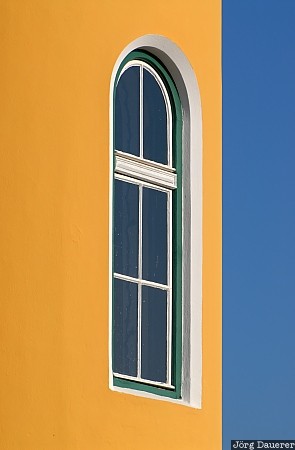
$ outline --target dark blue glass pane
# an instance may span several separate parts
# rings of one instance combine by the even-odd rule
[[[154,381],[166,382],[167,362],[167,292],[164,290],[143,286],[142,291],[142,363],[141,372],[142,378]]]
[[[115,101],[115,149],[120,150],[133,155],[139,156],[140,152],[140,81],[140,71],[139,67],[131,67],[124,72],[120,78],[116,88]]]
[[[157,282],[163,284],[167,284],[167,200],[167,193],[153,189],[143,187],[143,194],[142,217],[142,278],[146,280]]]
[[[165,100],[164,99],[161,88],[151,73],[144,69],[143,80],[143,154],[144,158],[163,164],[168,164],[167,151],[167,121]]]
[[[113,318],[114,322],[113,327],[113,371],[122,374],[133,376],[137,376],[137,345],[138,337],[137,332],[138,328],[137,323],[137,306],[138,302],[137,289],[138,289],[137,284],[117,279],[114,279],[114,299]]]
[[[139,220],[138,216],[139,200],[139,189],[137,185],[119,180],[115,180],[114,199],[114,271],[118,273],[134,277],[138,277],[138,224]]]

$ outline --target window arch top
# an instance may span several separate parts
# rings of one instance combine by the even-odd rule
[[[173,155],[173,109],[170,96],[166,84],[166,74],[161,78],[158,67],[154,68],[149,61],[147,62],[142,59],[136,59],[136,53],[132,59],[124,63],[117,77],[115,88],[115,131],[114,135],[115,151],[124,154],[136,157],[143,162],[149,162],[162,165],[172,170],[175,165]]]

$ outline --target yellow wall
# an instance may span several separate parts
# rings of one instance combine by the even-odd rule
[[[96,449],[145,450],[217,450],[221,448],[221,65],[221,0],[149,0],[145,2],[133,0],[1,0],[0,7],[0,255],[0,450]],[[129,42],[146,33],[162,34],[178,44],[190,61],[198,77],[203,111],[203,190],[203,410],[112,392],[108,389],[108,119],[110,75],[117,57]]]

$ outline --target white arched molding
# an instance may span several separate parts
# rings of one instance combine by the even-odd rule
[[[115,63],[111,78],[110,97],[110,182],[109,250],[110,254],[109,279],[110,304],[109,315],[110,320],[109,349],[109,385],[112,390],[126,392],[131,394],[185,405],[201,409],[202,385],[202,122],[200,94],[195,74],[187,58],[178,46],[166,37],[155,35],[145,35],[135,40],[124,49]],[[128,54],[135,50],[145,50],[159,58],[169,72],[177,87],[183,111],[183,135],[182,139],[183,181],[182,191],[183,207],[182,215],[183,239],[183,275],[182,312],[183,328],[182,399],[176,400],[140,391],[118,388],[113,385],[112,364],[112,208],[113,182],[113,92],[116,74],[121,63]]]

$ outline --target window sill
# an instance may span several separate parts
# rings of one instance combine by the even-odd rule
[[[201,409],[201,407],[197,405],[188,402],[183,399],[175,398],[156,394],[140,390],[133,389],[124,387],[120,387],[113,384],[109,387],[113,392],[117,392],[123,394],[130,394],[137,397],[141,397],[150,399],[163,401],[184,406],[195,409]]]

